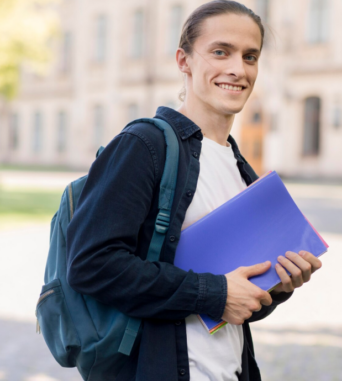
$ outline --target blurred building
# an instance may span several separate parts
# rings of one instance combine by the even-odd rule
[[[342,9],[342,2],[338,0],[289,0],[285,2],[268,1],[268,7],[265,11],[265,17],[270,27],[267,44],[260,63],[259,94],[260,108],[259,110],[264,128],[264,136],[262,146],[264,170],[274,169],[286,176],[293,176],[342,178],[342,49],[342,24],[339,19]]]
[[[178,94],[182,87],[182,77],[174,60],[182,25],[189,13],[205,1],[197,0],[129,0],[125,2],[105,0],[65,0],[61,5],[60,10],[63,34],[56,47],[56,58],[46,77],[39,77],[23,70],[21,91],[18,99],[2,108],[0,136],[0,162],[11,164],[54,165],[88,169],[99,146],[107,144],[132,119],[143,116],[152,117],[157,107],[163,105],[176,108],[179,104]],[[286,176],[342,177],[342,150],[338,148],[342,142],[342,49],[342,25],[338,20],[342,5],[339,0],[288,0],[284,2],[265,0],[241,0],[263,18],[266,27],[267,35],[259,67],[259,77],[253,93],[244,110],[236,117],[232,134],[240,143],[242,152],[259,173],[273,169]]]

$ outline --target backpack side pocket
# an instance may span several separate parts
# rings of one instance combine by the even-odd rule
[[[59,279],[54,279],[54,280],[43,286],[42,291],[38,300],[36,310],[36,315],[39,323],[40,329],[44,337],[46,343],[57,362],[64,367],[76,367],[76,359],[81,347],[80,341],[77,334],[76,330],[66,303],[63,291]]]

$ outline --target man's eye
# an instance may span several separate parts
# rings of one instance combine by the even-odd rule
[[[225,53],[225,52],[221,50],[218,50],[214,51],[214,54],[219,56],[223,56]]]
[[[252,55],[250,55],[246,56],[246,58],[247,60],[252,62],[253,60],[254,62],[258,60],[257,59],[256,57]]]

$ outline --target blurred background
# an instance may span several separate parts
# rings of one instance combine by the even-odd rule
[[[57,209],[63,190],[68,183],[86,173],[100,145],[106,145],[130,120],[140,117],[152,117],[159,105],[177,108],[180,103],[178,95],[183,85],[183,79],[176,66],[175,55],[183,22],[194,9],[206,1],[192,0],[63,0],[0,0],[0,290],[0,381],[81,381],[76,370],[60,368],[46,348],[43,337],[35,334],[35,306],[42,284],[48,248],[49,222]],[[235,119],[232,134],[239,143],[242,153],[259,174],[275,169],[283,178],[289,191],[302,211],[330,245],[329,252],[322,257],[323,269],[313,275],[310,282],[295,292],[291,299],[263,321],[252,324],[256,355],[264,381],[307,380],[342,381],[342,299],[339,291],[342,263],[342,27],[340,20],[342,2],[338,0],[247,0],[240,1],[260,15],[266,28],[266,38],[259,66],[259,75],[254,91],[244,109]]]

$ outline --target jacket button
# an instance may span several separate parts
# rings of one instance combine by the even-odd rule
[[[174,236],[170,236],[169,239],[172,243],[173,242],[176,240],[176,237]]]
[[[198,152],[193,152],[193,156],[196,158],[198,158],[199,155]]]
[[[179,369],[179,374],[182,376],[184,376],[186,373],[185,369]]]
[[[190,197],[192,196],[192,193],[189,189],[186,193],[187,196]]]
[[[176,321],[175,324],[177,326],[181,325],[183,323],[180,321]]]

